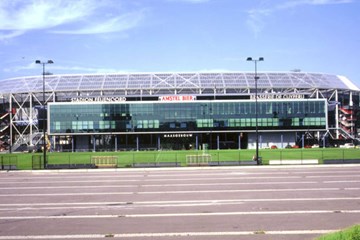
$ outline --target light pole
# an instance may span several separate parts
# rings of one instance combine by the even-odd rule
[[[42,77],[43,75],[43,156],[44,160],[43,161],[44,165],[44,169],[45,169],[47,164],[46,157],[46,123],[47,117],[45,114],[45,107],[46,103],[45,94],[45,76],[46,74],[45,69],[45,65],[55,63],[51,60],[46,61],[48,62],[41,62],[40,60],[36,60],[35,63],[38,64],[42,64],[43,68]]]
[[[254,78],[255,82],[255,113],[256,123],[255,121],[256,127],[256,150],[255,159],[254,159],[257,163],[258,166],[259,164],[260,166],[261,162],[259,158],[259,145],[258,126],[258,95],[257,82],[259,78],[257,75],[257,62],[260,61],[264,61],[264,58],[262,57],[257,58],[259,59],[253,59],[252,57],[248,57],[247,60],[247,61],[251,61],[255,63],[255,74]]]

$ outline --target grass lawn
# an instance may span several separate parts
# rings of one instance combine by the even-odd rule
[[[118,167],[128,167],[135,163],[168,162],[180,162],[182,166],[186,166],[186,159],[188,155],[202,155],[203,151],[189,150],[183,150],[181,151],[138,151],[100,152],[76,152],[72,153],[62,152],[51,152],[47,154],[49,164],[68,164],[83,163],[81,164],[91,163],[91,156],[118,156]],[[268,164],[269,160],[293,160],[318,159],[321,164],[324,159],[360,159],[360,149],[319,148],[317,149],[260,149],[259,154],[262,158],[263,164]],[[251,161],[255,153],[255,150],[243,150],[210,150],[206,151],[206,154],[210,154],[212,161]],[[18,169],[32,169],[32,159],[35,158],[39,160],[44,155],[41,153],[13,153],[11,154],[0,154],[0,159],[3,165],[11,164],[16,165]]]
[[[356,225],[342,231],[333,233],[322,236],[316,239],[317,240],[359,240],[360,238],[360,225]]]

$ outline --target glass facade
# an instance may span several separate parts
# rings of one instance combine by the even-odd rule
[[[116,133],[120,134],[133,132],[138,133],[186,132],[193,132],[247,130],[255,130],[256,125],[255,100],[236,100],[230,101],[210,100],[208,101],[168,102],[157,101],[104,103],[100,102],[82,103],[52,103],[48,105],[49,123],[49,135],[64,135],[73,133],[77,134]],[[298,100],[276,100],[258,101],[258,128],[265,130],[300,129],[326,129],[327,102],[323,99],[300,99]]]

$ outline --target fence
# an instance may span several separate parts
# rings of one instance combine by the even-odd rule
[[[15,156],[9,155],[3,155],[5,156],[0,156],[0,170],[15,170],[19,168],[17,166],[18,158],[15,154]]]
[[[43,169],[44,169],[44,163],[42,155],[41,156],[39,155],[33,155],[32,158],[32,169],[36,170]]]
[[[93,168],[95,163],[91,159],[95,156],[109,156],[115,159],[112,164],[116,164],[116,167],[142,167],[179,166],[187,166],[202,160],[206,161],[198,156],[203,156],[203,152],[194,150],[184,150],[182,151],[129,151],[92,153],[88,152],[82,153],[78,152],[74,153],[63,153],[53,152],[47,154],[47,168]],[[317,159],[319,164],[340,163],[357,163],[360,159],[360,149],[350,149],[330,148],[324,149],[321,148],[317,149],[260,149],[259,154],[264,165],[268,164],[270,160],[298,160]],[[16,166],[17,169],[44,169],[43,155],[41,153],[33,154],[28,153],[14,154],[8,154],[0,155],[1,159],[1,169],[5,166]],[[223,163],[233,163],[237,161],[239,165],[252,160],[256,150],[209,150],[206,152],[209,164],[216,162],[220,165]]]

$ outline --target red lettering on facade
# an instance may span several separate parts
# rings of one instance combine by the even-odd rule
[[[194,96],[163,96],[158,98],[160,99],[158,100],[163,101],[192,101],[196,100],[196,97]]]

